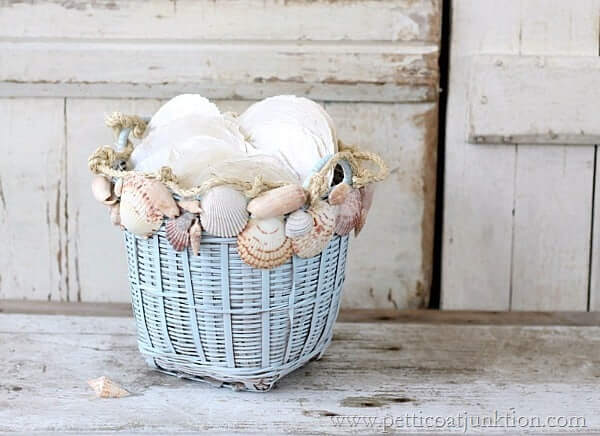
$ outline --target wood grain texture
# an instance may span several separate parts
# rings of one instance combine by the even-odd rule
[[[285,378],[273,392],[262,395],[237,393],[160,374],[147,369],[137,350],[132,319],[124,318],[0,315],[0,339],[7,350],[0,374],[3,380],[1,402],[8,407],[0,408],[0,430],[6,432],[139,432],[152,433],[203,432],[209,433],[260,432],[271,434],[362,434],[383,432],[384,417],[410,414],[445,417],[465,413],[471,416],[489,416],[514,412],[515,416],[577,416],[585,418],[585,432],[599,432],[597,368],[589,363],[600,360],[600,327],[530,326],[492,326],[344,323],[336,324],[333,341],[322,360],[313,362]],[[95,399],[86,381],[104,374],[119,383],[134,395],[120,399]],[[373,427],[336,426],[334,418],[343,416],[378,416]],[[440,428],[435,432],[456,432],[457,428]],[[389,427],[387,431],[402,432],[407,428]],[[545,428],[542,433],[549,434],[555,430]]]
[[[0,3],[0,38],[88,38],[153,40],[151,39],[210,40],[325,40],[414,41],[438,42],[440,31],[440,0],[395,0],[375,1],[371,0],[331,1],[228,0],[216,2],[208,0],[147,1],[139,0],[106,0],[46,1],[35,0],[26,2],[12,1]]]
[[[444,241],[443,307],[457,309],[586,310],[591,206],[591,195],[593,171],[593,148],[567,150],[564,145],[552,146],[529,145],[481,146],[466,143],[468,128],[466,109],[477,96],[469,95],[469,68],[472,56],[495,53],[530,56],[541,55],[596,56],[598,51],[597,1],[584,1],[575,3],[514,0],[501,3],[458,1],[454,11],[455,34],[453,38],[450,104],[449,108],[446,174],[445,185],[446,201]],[[471,24],[478,15],[494,16],[494,20],[479,20],[481,27]],[[578,217],[574,226],[566,230],[567,223],[572,216]]]
[[[48,99],[40,101],[33,99],[0,99],[0,139],[3,155],[0,159],[0,244],[2,251],[0,258],[0,298],[29,298],[47,300],[68,300],[67,282],[68,272],[67,258],[66,181],[66,155],[64,133],[64,99]]]
[[[600,142],[600,129],[595,115],[600,97],[595,82],[600,70],[600,56],[514,56],[486,55],[473,57],[468,116],[468,141],[474,143],[523,144],[582,144],[593,145]]]

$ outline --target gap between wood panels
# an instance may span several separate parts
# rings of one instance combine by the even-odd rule
[[[591,309],[592,284],[593,272],[593,257],[594,243],[595,223],[596,191],[597,165],[598,146],[596,145],[594,149],[593,170],[591,204],[591,216],[590,227],[589,248],[588,273],[587,305],[586,309],[589,313]]]
[[[434,221],[433,263],[429,305],[429,309],[439,309],[441,302],[442,253],[443,239],[444,195],[445,153],[446,121],[450,67],[450,50],[452,0],[443,0],[442,7],[441,34],[439,62],[439,85],[440,91],[438,101],[438,136],[436,182],[436,193]]]

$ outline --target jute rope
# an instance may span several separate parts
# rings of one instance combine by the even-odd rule
[[[95,174],[101,174],[108,177],[120,178],[132,174],[141,174],[145,177],[161,181],[173,192],[184,198],[194,197],[203,194],[211,188],[220,185],[229,185],[243,192],[249,198],[253,198],[265,191],[288,184],[288,182],[276,181],[268,181],[258,176],[251,182],[235,178],[221,177],[215,174],[209,179],[198,186],[188,189],[181,187],[171,168],[164,166],[157,173],[139,172],[114,168],[119,161],[128,161],[134,147],[131,141],[127,138],[127,143],[122,151],[117,151],[109,146],[101,146],[89,157],[88,162],[89,169]],[[359,188],[368,184],[384,180],[389,173],[387,166],[380,156],[374,153],[360,150],[356,147],[345,145],[340,141],[338,145],[339,149],[323,167],[312,176],[307,190],[310,200],[313,204],[329,191],[329,174],[341,160],[346,160],[351,167],[353,175],[353,186]],[[117,136],[122,129],[129,128],[135,137],[142,138],[148,123],[136,116],[125,115],[119,112],[115,112],[106,118],[106,125],[112,128]],[[373,162],[378,169],[374,172],[362,163]]]

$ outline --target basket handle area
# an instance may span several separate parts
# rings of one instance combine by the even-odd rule
[[[330,154],[320,159],[313,167],[310,175],[304,180],[303,185],[303,189],[309,190],[313,176],[321,171],[324,166],[333,158],[334,154]],[[342,168],[344,176],[342,183],[345,183],[352,186],[353,183],[352,178],[352,169],[350,164],[347,159],[342,159],[337,162]],[[329,187],[329,192],[333,187],[333,186]]]

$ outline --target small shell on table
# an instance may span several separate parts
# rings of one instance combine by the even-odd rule
[[[168,220],[165,226],[167,240],[168,240],[175,251],[181,251],[188,247],[190,240],[190,235],[188,232],[194,220],[196,219],[194,214],[187,212],[176,218]]]
[[[108,378],[104,376],[98,378],[89,380],[88,383],[91,388],[95,391],[97,397],[104,398],[118,398],[128,396],[130,393],[114,382]]]
[[[117,198],[112,191],[112,184],[110,180],[105,177],[101,175],[95,175],[92,181],[92,191],[94,198],[98,201],[108,205],[111,205],[117,202]]]
[[[250,201],[247,208],[254,218],[269,218],[284,215],[297,210],[306,202],[306,194],[303,188],[299,185],[290,184],[267,191],[258,196]]]
[[[198,200],[180,200],[178,203],[179,207],[184,210],[188,212],[195,213],[199,213],[201,212],[201,208],[200,203]]]
[[[361,196],[359,190],[353,188],[346,197],[343,203],[339,206],[337,218],[336,217],[335,233],[339,235],[346,235],[352,231],[356,226],[360,224],[362,206],[361,205]]]
[[[120,226],[121,225],[120,212],[120,205],[121,204],[117,203],[111,206],[110,207],[110,215],[111,223],[116,226]]]
[[[123,189],[120,210],[121,224],[129,231],[138,235],[148,236],[158,229],[162,222],[164,214],[171,218],[173,218],[179,214],[179,209],[171,194],[165,186],[159,181],[148,179],[140,175],[135,174],[127,177],[123,184]]]
[[[359,189],[361,196],[361,203],[362,207],[360,220],[358,224],[355,228],[355,237],[359,235],[366,222],[367,216],[372,204],[374,196],[375,188],[375,184],[369,184]]]
[[[323,251],[327,247],[334,232],[336,217],[336,207],[330,205],[324,201],[320,201],[307,211],[313,217],[313,226],[311,231],[302,236],[291,238],[293,249],[295,254],[302,258],[309,258],[315,256]]]
[[[248,213],[246,209],[246,198],[241,192],[227,186],[218,186],[209,190],[203,198],[201,204],[202,210],[200,214],[201,223],[204,228],[209,234],[221,237],[234,237],[238,235],[246,225],[248,221]]]
[[[289,215],[286,220],[285,229],[286,236],[291,237],[289,238],[303,236],[312,230],[314,221],[312,216],[307,212],[303,210],[297,210]]]
[[[193,254],[197,256],[199,252],[202,234],[202,228],[197,218],[192,225],[189,231],[190,244]]]
[[[331,189],[331,193],[330,191],[328,200],[331,205],[339,205],[343,203],[347,196],[352,190],[352,188],[349,184],[345,183],[340,183]]]
[[[273,217],[262,219],[251,219],[244,230],[238,237],[238,251],[241,259],[249,265],[256,268],[266,269],[278,266],[289,260],[293,254],[291,240],[285,236],[283,217]]]

